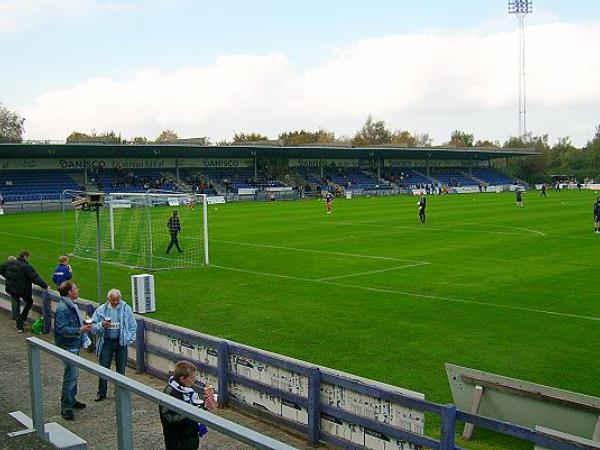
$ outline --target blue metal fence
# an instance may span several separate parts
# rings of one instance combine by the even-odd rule
[[[528,428],[457,410],[453,404],[442,405],[332,374],[319,367],[302,364],[238,344],[207,336],[201,336],[188,332],[176,330],[142,319],[137,319],[138,329],[136,348],[136,370],[164,378],[169,375],[146,364],[146,354],[154,354],[172,361],[181,360],[182,356],[146,342],[145,331],[151,331],[216,348],[217,354],[217,365],[213,366],[201,361],[190,360],[202,371],[216,376],[218,381],[219,406],[223,407],[230,403],[248,409],[247,405],[228,395],[229,382],[234,382],[307,408],[308,414],[308,424],[303,424],[272,415],[269,418],[305,433],[309,442],[314,445],[319,441],[328,442],[349,449],[364,449],[364,447],[320,431],[321,417],[327,416],[355,424],[385,436],[432,449],[447,450],[461,449],[455,443],[457,422],[467,422],[506,435],[525,440],[551,449],[562,450],[580,450],[587,447],[565,442]],[[392,426],[370,418],[363,417],[321,402],[320,394],[323,383],[328,383],[416,410],[435,414],[440,417],[440,436],[439,440]],[[233,355],[245,357],[308,377],[308,398],[230,372],[228,358]],[[44,291],[42,295],[42,308],[37,307],[38,312],[44,316],[46,333],[50,330],[50,321],[45,319],[52,316],[50,296]],[[93,311],[88,304],[80,304],[79,308],[91,316]]]

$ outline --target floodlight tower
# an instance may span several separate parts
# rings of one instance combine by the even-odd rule
[[[525,67],[525,46],[524,23],[524,19],[526,15],[532,13],[532,0],[508,0],[508,11],[509,13],[517,16],[519,24],[519,80],[518,84],[519,92],[518,102],[519,108],[518,126],[519,130],[519,136],[523,136],[527,132],[526,121],[526,90]]]

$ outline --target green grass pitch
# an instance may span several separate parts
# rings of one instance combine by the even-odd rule
[[[323,201],[245,203],[209,206],[210,267],[156,272],[157,310],[152,317],[217,336],[425,393],[428,400],[445,403],[452,401],[444,369],[445,361],[600,397],[598,350],[600,339],[600,295],[598,279],[599,235],[593,233],[592,206],[596,192],[550,192],[548,199],[533,191],[524,194],[524,208],[517,208],[513,194],[492,194],[429,196],[427,224],[418,223],[416,197],[335,199],[333,215],[326,215]],[[18,253],[24,247],[32,252],[31,262],[48,281],[61,251],[61,213],[0,215],[1,256]],[[74,258],[70,261],[83,298],[96,298],[96,268],[93,262]],[[129,276],[138,272],[108,265],[104,266],[104,291],[117,286],[130,298]],[[477,430],[468,448],[527,448],[532,447]],[[429,420],[432,433],[437,421]]]

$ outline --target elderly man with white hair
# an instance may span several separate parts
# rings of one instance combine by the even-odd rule
[[[117,373],[124,374],[127,361],[127,346],[135,341],[137,326],[131,307],[123,301],[119,290],[113,288],[108,293],[106,303],[98,307],[92,317],[93,326],[92,331],[97,337],[96,349],[99,363],[103,367],[110,368],[114,356]],[[99,402],[107,398],[107,383],[105,379],[99,378],[97,395],[95,401]]]

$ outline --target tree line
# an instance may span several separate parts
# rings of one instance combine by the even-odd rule
[[[532,156],[515,159],[509,162],[509,171],[516,177],[532,182],[550,181],[550,176],[554,174],[566,175],[582,180],[586,178],[600,179],[600,124],[596,129],[594,136],[581,148],[576,148],[568,137],[559,138],[552,147],[548,142],[548,135],[533,136],[530,132],[520,137],[512,136],[502,144],[498,141],[487,139],[475,139],[473,134],[465,131],[457,130],[452,132],[449,140],[441,146],[459,149],[466,148],[534,148],[540,152],[539,156]],[[376,120],[369,114],[364,124],[352,137],[345,136],[337,137],[334,132],[323,129],[312,131],[302,129],[281,132],[275,141],[258,132],[242,133],[235,132],[231,141],[218,141],[215,145],[229,145],[253,143],[275,143],[285,146],[320,145],[338,145],[352,147],[385,146],[410,147],[432,147],[432,140],[428,133],[416,133],[400,129],[392,130],[383,120]],[[177,144],[186,143],[200,145],[212,145],[210,138],[181,139],[177,133],[170,129],[164,129],[154,140],[143,136],[137,136],[130,139],[124,139],[121,134],[114,131],[98,132],[94,130],[89,132],[73,131],[66,139],[66,143],[92,143],[141,145],[152,144]],[[0,143],[18,143],[23,141],[25,119],[0,103]]]

